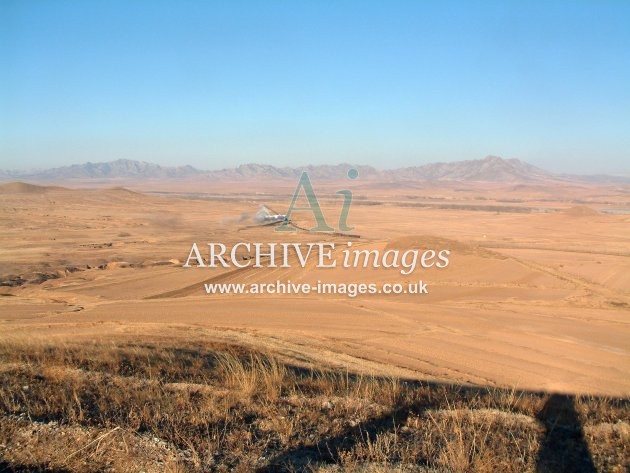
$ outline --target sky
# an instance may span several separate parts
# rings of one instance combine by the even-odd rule
[[[630,1],[366,1],[235,1],[223,2],[139,0],[66,1],[52,0],[1,0],[0,5],[0,169],[31,169],[125,158],[171,165],[189,164],[202,169],[218,169],[251,162],[288,166],[347,162],[389,168],[497,156],[520,159],[552,171],[589,174],[602,173],[630,175]]]

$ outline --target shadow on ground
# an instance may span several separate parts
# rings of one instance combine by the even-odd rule
[[[552,394],[536,417],[545,427],[545,434],[537,456],[536,473],[598,473],[584,436],[584,432],[576,408],[574,395]],[[416,402],[400,406],[386,414],[349,429],[339,435],[322,439],[315,443],[284,452],[272,459],[265,467],[258,469],[258,473],[270,473],[280,471],[302,471],[310,466],[325,462],[333,464],[340,462],[340,454],[351,449],[360,441],[374,443],[379,435],[389,432],[394,432],[397,427],[403,424],[408,417],[413,415],[418,416],[430,409],[444,408],[443,403],[436,400],[432,402]],[[480,391],[476,388],[462,388],[462,394],[473,396]],[[429,467],[431,463],[427,461],[415,465]],[[535,393],[544,397],[546,393]]]
[[[546,427],[546,432],[544,440],[539,451],[537,462],[537,469],[538,473],[557,472],[572,472],[593,473],[597,471],[585,440],[582,426],[575,408],[575,401],[574,396],[555,394],[550,396],[537,417]]]

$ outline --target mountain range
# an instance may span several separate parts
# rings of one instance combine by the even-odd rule
[[[489,156],[483,159],[429,164],[385,170],[380,170],[370,166],[355,166],[348,164],[326,165],[315,165],[300,167],[279,167],[261,164],[245,164],[237,167],[211,171],[201,170],[188,165],[172,167],[141,161],[122,159],[108,162],[79,164],[42,170],[24,171],[0,171],[0,181],[26,180],[51,183],[78,180],[154,179],[184,179],[202,177],[220,180],[279,179],[296,179],[303,171],[307,171],[312,178],[323,179],[338,179],[352,167],[356,168],[363,179],[376,180],[388,182],[407,181],[475,181],[486,182],[531,183],[551,180],[608,183],[630,183],[630,178],[603,175],[591,176],[580,176],[552,173],[517,159],[506,159],[495,156]]]

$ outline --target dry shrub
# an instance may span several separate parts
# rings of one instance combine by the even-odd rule
[[[255,395],[263,399],[273,400],[278,397],[287,378],[287,371],[284,365],[280,364],[275,358],[252,354],[248,358],[243,359],[231,353],[221,353],[216,355],[216,368],[222,381],[226,387],[242,394],[246,397],[251,397]]]

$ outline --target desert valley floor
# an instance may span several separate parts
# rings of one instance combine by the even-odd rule
[[[531,186],[515,185],[365,186],[356,189],[349,220],[359,238],[301,232],[278,234],[273,228],[251,225],[260,203],[285,212],[295,183],[256,183],[208,187],[204,184],[164,187],[158,182],[128,188],[73,189],[12,183],[0,186],[0,276],[0,335],[5,341],[25,339],[68,340],[108,339],[127,335],[168,338],[185,344],[197,339],[227,341],[268,349],[296,365],[315,365],[404,378],[534,390],[626,396],[630,393],[630,192],[616,186]],[[443,269],[419,269],[407,277],[392,269],[317,269],[311,261],[304,267],[254,269],[182,268],[193,243],[224,242],[228,247],[237,242],[335,242],[344,246],[350,239],[358,249],[450,249],[450,265]],[[207,295],[204,282],[270,282],[283,279],[295,282],[405,282],[420,279],[427,283],[429,295],[360,295],[352,299],[344,295]],[[333,183],[321,192],[324,211],[335,221],[340,207]]]

